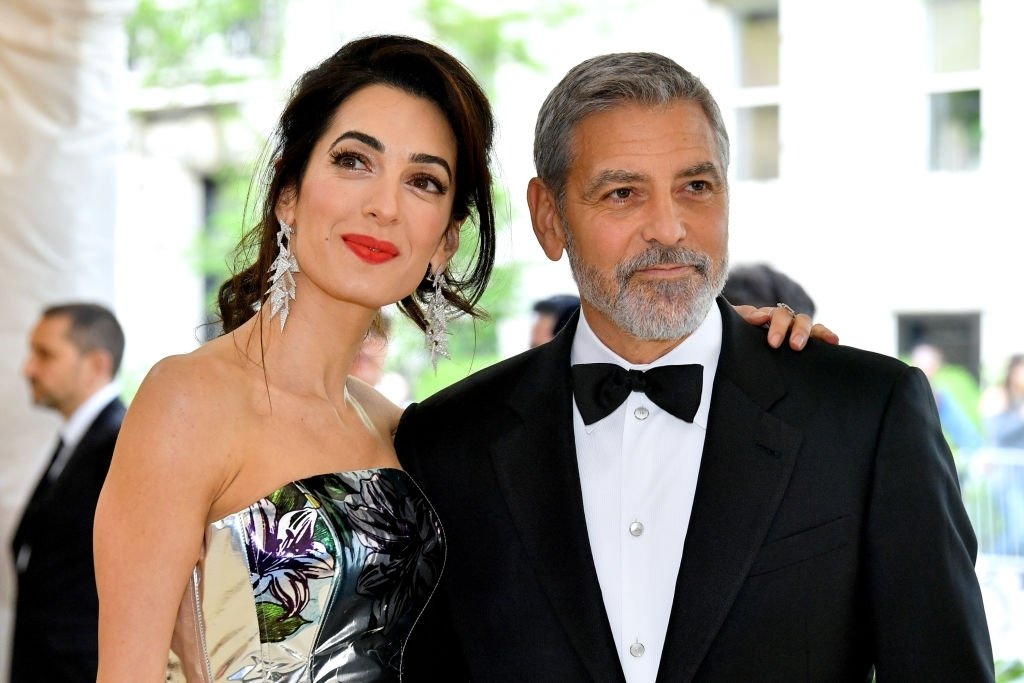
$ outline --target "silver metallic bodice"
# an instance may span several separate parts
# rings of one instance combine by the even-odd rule
[[[174,634],[167,681],[195,683],[271,681],[275,683],[372,682],[399,680],[402,647],[437,583],[444,559],[443,532],[431,507],[410,477],[399,469],[381,468],[315,476],[288,484],[243,510],[207,526],[203,552],[182,602]]]

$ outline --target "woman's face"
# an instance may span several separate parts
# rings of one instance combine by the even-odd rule
[[[371,85],[355,92],[339,106],[328,129],[314,147],[298,193],[285,192],[277,208],[278,217],[294,228],[293,247],[301,272],[297,277],[297,297],[313,296],[313,291],[375,309],[402,299],[417,288],[430,262],[433,268],[443,268],[458,246],[458,230],[451,223],[457,150],[455,137],[443,113],[434,103],[389,86]]]

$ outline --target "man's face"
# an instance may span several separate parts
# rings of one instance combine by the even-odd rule
[[[564,243],[580,292],[586,318],[602,338],[619,336],[642,340],[681,340],[693,332],[703,320],[727,276],[728,199],[725,170],[721,168],[714,133],[698,103],[678,101],[656,107],[628,103],[585,118],[576,129],[574,139],[575,158],[567,181],[564,214]]]
[[[71,321],[65,316],[48,316],[41,319],[31,334],[29,355],[23,367],[23,374],[31,385],[34,404],[55,409],[67,417],[88,397],[86,391],[90,377],[90,371],[88,354],[83,354],[68,337]]]

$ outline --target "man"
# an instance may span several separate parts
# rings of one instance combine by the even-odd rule
[[[579,307],[579,299],[576,295],[560,294],[537,301],[533,306],[533,310],[536,315],[531,331],[530,342],[530,349],[549,341],[567,324]]]
[[[879,681],[992,681],[992,655],[974,563],[976,545],[924,377],[893,358],[814,342],[802,354],[767,348],[762,331],[743,324],[718,295],[727,274],[728,140],[717,105],[700,81],[665,56],[642,53],[601,56],[575,67],[549,95],[539,114],[534,145],[539,177],[530,182],[528,197],[535,233],[550,259],[567,252],[582,299],[581,316],[557,339],[483,371],[406,411],[396,439],[400,457],[443,519],[448,549],[443,582],[407,647],[406,678],[492,681],[870,681],[873,667]]]
[[[116,439],[125,411],[113,381],[122,359],[124,344],[122,329],[113,314],[102,306],[85,303],[71,303],[47,308],[31,334],[29,355],[23,372],[30,384],[34,403],[58,411],[64,420],[53,458],[28,503],[11,545],[17,573],[17,594],[11,672],[11,683],[95,681],[97,669],[98,602],[93,561],[93,520],[96,503],[110,463]]]

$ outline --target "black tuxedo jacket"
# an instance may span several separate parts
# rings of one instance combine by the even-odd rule
[[[17,592],[11,670],[11,683],[95,681],[97,666],[98,601],[93,560],[93,523],[96,504],[110,463],[115,443],[125,411],[123,403],[116,398],[101,411],[70,456],[62,472],[54,482],[47,482],[45,474],[30,498],[12,543],[13,558],[17,558],[23,546],[31,548],[28,565],[17,572]]]
[[[768,348],[763,330],[745,324],[722,299],[724,336],[695,498],[658,676],[659,683],[701,681],[868,681],[875,666],[879,681],[991,681],[993,663],[982,600],[973,565],[976,544],[926,379],[920,372],[886,356],[813,342],[801,353]],[[548,681],[621,683],[623,679],[589,546],[574,444],[569,359],[574,322],[552,342],[493,366],[407,410],[396,437],[399,457],[437,509],[446,534],[448,551],[442,583],[407,644],[404,680]]]

